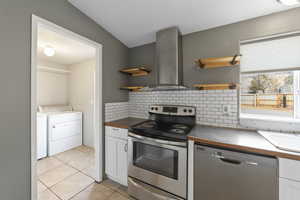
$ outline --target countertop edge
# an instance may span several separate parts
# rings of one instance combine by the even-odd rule
[[[226,143],[218,142],[212,140],[208,140],[192,136],[188,136],[188,139],[200,144],[217,146],[218,147],[228,148],[230,149],[243,151],[253,153],[255,153],[268,156],[272,156],[276,157],[289,159],[296,160],[300,161],[300,155],[295,155],[283,152],[279,152],[262,149],[245,146],[238,145]]]
[[[125,118],[113,121],[108,122],[104,122],[104,126],[111,126],[116,128],[120,128],[127,129],[131,126],[135,125],[147,120],[147,119],[136,118],[130,117],[126,117],[128,118]]]
[[[127,129],[130,127],[126,125],[113,122],[105,122],[104,125],[107,126],[111,126],[117,128],[122,128]]]

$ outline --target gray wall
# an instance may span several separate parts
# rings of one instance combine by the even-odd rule
[[[152,71],[148,76],[134,77],[129,77],[129,84],[133,86],[140,86],[155,85],[156,83],[157,77],[157,73],[155,65],[155,43],[150,43],[152,44],[148,44],[134,48],[131,48],[129,52],[129,57],[130,65],[133,66],[146,64]]]
[[[194,65],[194,61],[199,58],[212,57],[232,56],[233,55],[239,53],[239,41],[279,33],[300,30],[300,8],[287,11],[262,17],[241,22],[220,27],[204,31],[197,32],[186,35],[183,36],[183,51],[184,85],[191,86],[196,83],[216,83],[239,82],[239,67],[232,68],[204,69],[200,69]],[[155,52],[155,43],[130,49],[130,58],[129,62],[131,63],[140,64],[136,62],[147,63],[155,63],[150,59],[154,58]],[[153,83],[152,79],[147,80],[144,84]]]
[[[0,0],[0,59],[1,63],[0,72],[0,128],[0,199],[7,200],[30,200],[30,95],[30,84],[31,24],[31,15],[32,13],[89,38],[99,43],[103,44],[104,90],[104,102],[125,101],[129,98],[126,91],[120,92],[119,88],[121,84],[126,84],[127,80],[125,76],[119,73],[117,68],[128,64],[128,48],[114,38],[111,34],[107,32],[79,11],[65,0]]]

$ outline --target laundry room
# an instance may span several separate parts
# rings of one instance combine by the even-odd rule
[[[95,94],[96,88],[95,84],[96,56],[96,48],[68,36],[40,26],[37,33],[37,62],[36,79],[37,133],[36,142],[37,164],[38,190],[49,190],[60,198],[67,199],[76,194],[80,188],[80,184],[91,184],[97,180],[95,154],[95,128],[94,124],[95,118]],[[75,186],[71,189],[66,186],[71,183]]]

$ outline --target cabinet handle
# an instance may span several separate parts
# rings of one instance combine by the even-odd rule
[[[125,152],[128,152],[128,144],[125,144],[124,149]]]

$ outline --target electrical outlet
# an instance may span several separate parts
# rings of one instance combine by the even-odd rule
[[[230,105],[222,105],[222,111],[223,115],[228,116],[230,113]]]

